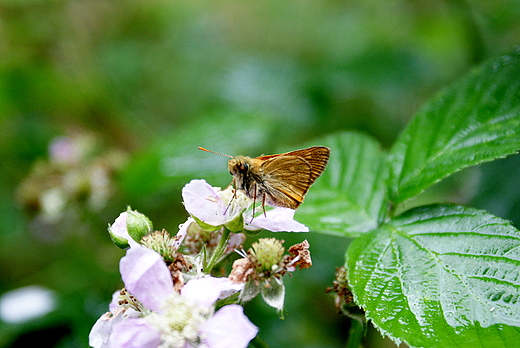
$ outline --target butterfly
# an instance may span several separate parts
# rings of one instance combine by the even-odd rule
[[[260,156],[253,158],[246,156],[231,156],[218,153],[199,147],[199,149],[225,156],[230,158],[228,162],[228,169],[233,178],[232,184],[235,189],[241,191],[254,201],[261,201],[265,213],[265,204],[273,206],[294,209],[299,207],[310,187],[324,171],[330,156],[330,148],[323,146],[314,146],[308,148],[280,154]]]

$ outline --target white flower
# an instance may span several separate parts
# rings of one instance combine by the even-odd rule
[[[252,202],[243,194],[239,191],[235,192],[230,188],[223,190],[217,187],[212,187],[203,180],[193,180],[184,186],[182,190],[183,201],[186,209],[191,216],[195,218],[202,227],[215,230],[221,226],[228,225],[238,219],[238,223],[244,225],[241,220],[243,212]]]
[[[243,229],[254,230],[266,229],[275,232],[283,231],[292,232],[309,232],[308,227],[294,220],[294,210],[287,208],[277,207],[273,209],[267,210],[264,217],[263,211],[257,216],[253,217],[251,206],[253,201],[240,191],[234,190],[231,186],[223,190],[213,187],[203,180],[192,180],[190,183],[186,184],[182,190],[182,194],[185,207],[188,212],[203,228],[208,226],[214,229],[224,225],[233,232],[241,232]]]
[[[228,335],[232,341],[224,347],[235,348],[247,347],[250,340],[256,336],[257,329],[242,312],[242,307],[237,305],[228,305],[214,313],[214,304],[223,294],[241,289],[241,285],[233,284],[226,278],[218,278],[208,277],[191,280],[182,287],[181,294],[174,291],[170,272],[159,254],[152,250],[139,246],[128,249],[126,256],[121,259],[120,269],[126,289],[143,305],[137,311],[121,306],[115,310],[114,314],[104,314],[93,327],[89,339],[90,345],[95,348],[110,348],[114,347],[129,348],[145,347],[146,348],[187,347],[191,344],[202,344],[210,348],[221,347],[222,337]]]

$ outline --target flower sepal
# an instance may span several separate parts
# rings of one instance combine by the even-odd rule
[[[255,237],[261,233],[261,232],[265,230],[266,229],[261,228],[259,229],[244,229],[244,234],[249,237]]]
[[[123,249],[128,249],[130,246],[128,239],[121,237],[111,232],[110,227],[109,225],[109,229],[108,229],[110,237],[112,241],[118,248]]]
[[[222,227],[222,225],[218,225],[216,226],[205,222],[198,218],[197,217],[197,216],[190,214],[190,215],[195,221],[199,227],[205,231],[210,232],[216,231]]]
[[[244,231],[244,220],[243,213],[244,213],[246,209],[243,209],[240,213],[236,215],[236,217],[228,222],[224,225],[230,232],[235,233],[240,233]]]
[[[272,307],[277,309],[277,313],[281,319],[284,319],[284,305],[285,287],[282,280],[275,277],[271,277],[265,285],[261,287],[261,293],[262,297],[267,304]]]
[[[133,240],[140,242],[141,238],[150,233],[153,232],[153,225],[150,219],[146,216],[138,211],[132,210],[129,207],[126,212],[127,212],[127,217],[126,224],[128,231],[128,233]]]

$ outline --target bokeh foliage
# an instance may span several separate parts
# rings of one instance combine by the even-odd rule
[[[92,323],[106,309],[111,293],[121,285],[117,263],[122,253],[111,244],[105,229],[128,204],[149,216],[157,227],[172,231],[187,217],[180,202],[180,188],[191,178],[204,178],[214,185],[226,186],[230,181],[225,158],[197,151],[197,145],[228,154],[260,155],[298,148],[317,137],[341,130],[361,129],[388,147],[420,105],[440,88],[462,76],[485,58],[501,55],[518,42],[520,34],[520,3],[514,0],[436,1],[280,1],[246,2],[233,0],[215,1],[115,0],[4,0],[0,2],[0,161],[2,179],[0,183],[0,293],[30,284],[41,284],[59,293],[59,309],[44,318],[21,325],[0,324],[0,346],[20,346],[37,334],[42,346],[84,346]],[[341,347],[349,323],[335,312],[331,297],[323,292],[332,282],[335,267],[341,265],[348,240],[310,233],[304,236],[283,234],[287,245],[309,238],[315,266],[287,281],[287,319],[281,322],[272,310],[255,301],[245,309],[261,330],[262,338],[273,347]],[[61,220],[43,223],[37,219],[38,207],[20,200],[19,188],[40,163],[47,163],[47,148],[54,136],[75,135],[94,132],[98,146],[93,159],[114,150],[128,154],[126,165],[110,173],[114,191],[102,207],[88,206],[87,194],[75,196],[64,209]],[[520,222],[518,195],[509,181],[518,175],[517,156],[465,172],[433,191],[428,191],[419,198],[426,202],[433,194],[461,204],[475,197],[472,204],[515,222]],[[367,340],[368,347],[382,344],[375,335]],[[87,167],[95,161],[90,158],[81,164]]]

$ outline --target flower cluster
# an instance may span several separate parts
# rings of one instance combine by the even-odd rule
[[[22,181],[16,191],[16,199],[32,216],[36,225],[59,225],[64,222],[70,228],[70,216],[77,216],[79,207],[83,207],[94,212],[100,211],[114,194],[115,188],[114,175],[123,168],[127,160],[127,154],[119,149],[107,147],[96,134],[84,131],[78,130],[67,136],[60,136],[53,139],[48,148],[48,159],[37,161],[31,170],[29,176]],[[47,238],[52,238],[50,234]]]
[[[153,231],[152,223],[146,216],[130,209],[120,215],[108,229],[112,239],[117,246],[128,250],[120,262],[120,271],[125,287],[115,293],[108,312],[100,317],[92,329],[89,338],[90,345],[95,348],[131,347],[157,348],[218,347],[235,348],[246,347],[259,331],[244,314],[242,304],[260,294],[268,304],[277,309],[282,317],[285,290],[282,279],[284,273],[311,266],[308,242],[304,241],[289,248],[289,255],[284,255],[283,241],[272,238],[258,239],[246,253],[241,246],[247,235],[260,230],[302,232],[308,231],[307,227],[293,219],[294,211],[286,208],[263,209],[255,214],[255,203],[232,187],[222,190],[211,186],[202,180],[193,180],[182,189],[184,205],[190,215],[174,237],[166,231]],[[211,275],[213,268],[235,250],[243,257],[235,261],[229,277],[218,278]]]
[[[90,335],[90,346],[95,347],[143,347],[147,348],[204,346],[209,347],[245,347],[251,339],[255,337],[257,329],[243,313],[242,307],[238,305],[224,306],[215,312],[215,302],[222,296],[240,290],[241,286],[232,283],[226,278],[207,277],[189,280],[182,288],[180,292],[175,291],[172,278],[169,270],[162,258],[156,251],[143,247],[137,246],[129,249],[126,255],[121,259],[120,270],[126,289],[116,292],[110,307],[110,312],[102,316],[95,324]]]

